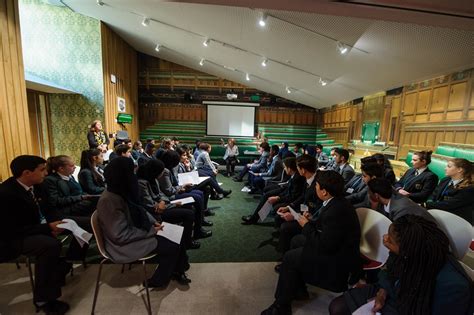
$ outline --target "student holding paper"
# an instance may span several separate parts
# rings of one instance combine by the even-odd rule
[[[192,240],[193,225],[196,218],[192,209],[182,207],[178,204],[171,204],[169,199],[165,194],[161,192],[157,180],[163,173],[165,167],[162,161],[158,160],[151,160],[138,168],[137,173],[139,189],[139,197],[140,205],[144,207],[157,221],[165,221],[171,223],[182,223],[184,230],[181,244],[189,249],[196,249],[200,247],[200,242]],[[195,233],[198,234],[200,227],[200,216],[195,224]]]
[[[161,236],[157,236],[157,232],[162,229],[162,225],[155,220],[139,203],[138,181],[134,173],[134,165],[131,159],[123,157],[118,157],[110,162],[105,171],[105,176],[107,183],[107,189],[102,195],[97,206],[98,219],[102,230],[105,246],[105,250],[115,263],[134,261],[155,252],[158,254],[157,258],[159,264],[153,275],[147,281],[149,287],[158,287],[163,288],[167,286],[171,279],[176,279],[180,284],[188,285],[191,281],[184,272],[189,266],[185,247],[175,243]]]

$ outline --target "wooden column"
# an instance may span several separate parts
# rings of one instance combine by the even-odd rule
[[[0,113],[0,180],[4,182],[10,175],[9,164],[14,157],[23,154],[32,154],[32,147],[28,112],[21,43],[20,24],[18,8],[18,2],[14,0],[0,0]]]

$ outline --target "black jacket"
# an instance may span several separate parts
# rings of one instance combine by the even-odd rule
[[[303,194],[301,195],[294,201],[289,205],[292,208],[296,211],[300,211],[300,205],[303,204],[307,205],[310,213],[315,216],[322,205],[322,202],[317,196],[315,188],[316,186],[316,180],[315,178],[309,187],[307,187],[306,179],[304,185],[305,188]]]
[[[315,279],[312,284],[331,291],[340,292],[347,290],[348,280],[350,273],[359,271],[361,265],[359,245],[361,234],[359,222],[355,210],[349,202],[342,197],[335,197],[326,206],[320,209],[319,216],[309,221],[303,228],[302,232],[306,239],[302,255],[302,263],[303,273],[306,278]]]
[[[439,184],[426,204],[427,209],[437,209],[449,211],[463,218],[472,224],[474,224],[474,187],[473,185],[461,188],[452,187],[448,188],[451,178],[445,177]]]
[[[78,175],[79,182],[84,192],[93,195],[101,194],[105,189],[105,184],[103,181],[99,180],[95,180],[95,179],[91,170],[89,169],[84,168],[82,169],[81,169]]]
[[[367,196],[367,192],[368,190],[366,185],[362,178],[362,174],[358,174],[351,178],[351,179],[345,186],[346,199],[354,205],[363,202],[366,196]]]
[[[306,179],[297,172],[293,177],[288,180],[288,184],[287,185],[279,196],[280,198],[278,202],[281,203],[291,203],[296,200],[301,196],[304,195],[304,191],[306,186]]]
[[[405,173],[395,185],[395,188],[402,188],[411,194],[408,197],[412,200],[417,203],[421,203],[425,202],[431,195],[436,187],[438,183],[438,176],[435,174],[428,168],[416,177],[415,174],[416,169],[412,168],[405,172]]]

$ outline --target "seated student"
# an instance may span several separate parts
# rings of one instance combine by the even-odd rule
[[[132,150],[131,153],[134,160],[137,161],[140,156],[144,151],[143,146],[141,141],[135,141],[133,144]]]
[[[371,180],[367,183],[368,187],[368,195],[373,209],[385,215],[392,221],[394,221],[403,216],[409,214],[421,216],[429,220],[434,220],[434,218],[430,215],[426,209],[420,206],[408,198],[395,192],[392,188],[389,181],[384,178],[376,178]]]
[[[151,143],[147,143],[144,150],[140,155],[137,161],[138,166],[140,166],[144,164],[148,161],[152,159],[154,159],[154,154],[155,146],[154,144],[150,142]]]
[[[296,158],[292,157],[288,157],[283,160],[285,173],[290,177],[286,186],[278,186],[271,190],[264,193],[260,199],[260,201],[253,214],[242,217],[242,224],[245,225],[256,224],[259,218],[258,213],[267,201],[273,205],[274,211],[293,202],[303,194],[305,189],[306,181],[305,177],[300,175],[297,169],[296,162]]]
[[[131,151],[132,151],[129,145],[124,143],[125,144],[120,144],[116,146],[115,147],[114,152],[111,153],[109,157],[109,161],[114,159],[118,157],[123,157],[132,158],[132,154]]]
[[[361,234],[358,218],[354,209],[343,197],[344,182],[342,176],[334,171],[321,171],[316,174],[316,194],[323,201],[323,205],[319,211],[319,215],[313,216],[307,211],[298,222],[302,229],[302,234],[295,237],[292,241],[292,249],[285,253],[280,269],[280,274],[275,294],[275,302],[267,309],[262,312],[263,315],[280,314],[291,314],[291,304],[294,299],[308,297],[305,283],[317,286],[330,291],[341,292],[347,289],[349,275],[360,267],[360,255],[359,246]]]
[[[177,224],[181,224],[184,228],[181,246],[191,249],[196,249],[200,247],[200,242],[192,240],[193,224],[196,218],[194,211],[191,209],[182,207],[176,204],[171,204],[169,198],[163,193],[159,189],[158,179],[163,173],[165,167],[162,161],[158,160],[151,160],[137,169],[137,174],[139,189],[139,201],[141,206],[146,210],[157,220]],[[199,233],[201,217],[197,217],[198,221],[196,225],[196,234]]]
[[[335,160],[335,152],[337,148],[338,147],[335,147],[331,149],[328,163],[327,162],[326,166],[320,168],[320,169],[331,170],[335,170],[337,166],[337,162]]]
[[[428,166],[431,162],[431,157],[432,151],[421,151],[413,153],[412,160],[413,167],[405,172],[405,173],[394,186],[397,191],[417,203],[424,203],[431,196],[438,183],[438,176],[431,171]]]
[[[296,211],[299,211],[306,206],[308,211],[315,217],[319,216],[319,212],[322,202],[318,197],[315,190],[316,180],[317,162],[315,158],[308,155],[303,155],[296,159],[297,169],[300,175],[306,179],[306,188],[301,195],[287,206],[278,208],[275,223],[276,227],[279,228],[279,242],[277,248],[277,250],[283,253],[289,250],[291,239],[296,235],[301,233],[302,228],[295,219],[289,210],[289,206]]]
[[[48,175],[45,180],[45,184],[48,192],[48,202],[49,206],[65,215],[82,216],[90,216],[95,209],[98,199],[97,195],[84,194],[80,184],[76,181],[72,175],[75,169],[75,165],[74,161],[71,157],[64,155],[48,158]]]
[[[377,163],[383,167],[384,171],[384,178],[385,178],[391,182],[392,186],[396,181],[396,177],[390,162],[386,156],[380,153],[376,153],[372,155],[375,159]]]
[[[178,147],[185,151],[187,158],[188,159],[190,168],[189,168],[191,171],[196,169],[196,160],[195,160],[190,146],[186,144],[184,144]]]
[[[284,159],[286,154],[289,152],[290,152],[289,149],[289,143],[285,141],[284,143],[283,141],[279,149],[279,153],[280,157],[282,160]]]
[[[95,195],[101,194],[105,189],[105,182],[103,174],[103,171],[101,167],[103,162],[103,154],[100,150],[96,149],[82,150],[80,166],[80,171],[78,175],[79,182],[84,192],[88,194]]]
[[[382,166],[376,163],[365,163],[361,165],[362,175],[355,175],[345,186],[346,198],[355,208],[364,207],[370,207],[370,203],[368,197],[368,189],[367,184],[371,179],[376,178],[382,178],[383,174]]]
[[[316,159],[318,160],[318,164],[321,166],[326,166],[329,161],[329,159],[327,155],[323,151],[323,147],[320,143],[316,144]]]
[[[333,169],[342,175],[342,176],[346,185],[349,181],[355,174],[354,170],[350,164],[348,164],[349,156],[349,151],[345,149],[340,148],[336,148],[335,153],[335,159],[336,165]]]
[[[209,176],[212,183],[212,187],[216,192],[218,194],[219,198],[228,196],[232,191],[230,190],[223,190],[218,183],[215,176],[219,173],[213,162],[211,161],[209,153],[213,150],[211,145],[207,143],[201,142],[200,147],[200,153],[196,161],[196,168],[200,176]]]
[[[238,147],[236,144],[235,139],[231,138],[229,138],[227,142],[227,144],[225,144],[223,139],[221,139],[221,143],[222,145],[225,149],[225,153],[223,158],[226,163],[226,172],[225,177],[233,176],[236,164],[239,162],[238,158],[239,152]]]
[[[393,222],[390,226],[388,232],[383,238],[383,244],[388,248],[393,259],[380,270],[377,283],[358,288],[351,289],[333,300],[328,308],[331,315],[350,315],[358,308],[374,298],[372,312],[380,312],[384,314],[431,314],[435,315],[454,314],[468,314],[473,295],[472,282],[459,263],[449,252],[449,241],[445,234],[439,229],[435,223],[415,215],[406,215]]]
[[[297,158],[302,155],[304,154],[304,149],[303,151],[304,145],[304,144],[300,142],[296,143],[295,143],[293,148],[293,152]]]
[[[134,261],[153,253],[158,253],[158,266],[151,278],[146,281],[149,287],[166,287],[172,278],[183,284],[188,284],[192,281],[186,276],[185,271],[189,265],[185,247],[177,244],[161,236],[157,236],[157,232],[162,229],[162,225],[158,222],[139,205],[138,195],[139,196],[137,179],[134,174],[134,165],[130,158],[119,157],[110,162],[105,171],[105,177],[108,184],[107,189],[102,195],[97,206],[97,213],[103,236],[107,255],[117,263]]]
[[[35,281],[34,285],[33,302],[40,310],[50,314],[65,314],[70,307],[67,303],[57,300],[61,295],[61,286],[64,282],[64,277],[70,268],[60,257],[61,249],[61,242],[55,237],[64,231],[57,226],[62,223],[60,219],[47,222],[45,217],[51,209],[47,209],[41,184],[47,174],[46,167],[46,161],[40,157],[28,155],[21,155],[12,160],[10,168],[13,175],[0,185],[0,198],[2,202],[2,220],[0,220],[0,263],[14,259],[20,255],[35,256]]]
[[[176,151],[171,150],[166,152],[160,157],[165,166],[162,176],[158,178],[160,189],[162,192],[172,200],[191,197],[196,201],[192,204],[196,213],[196,217],[202,219],[194,221],[201,226],[213,226],[212,222],[204,219],[204,215],[214,215],[207,207],[207,202],[208,196],[205,196],[202,191],[196,189],[192,189],[192,184],[181,186],[179,185],[175,170],[180,161],[180,157]],[[194,239],[209,237],[212,235],[212,231],[208,231],[204,229],[200,228],[198,233],[194,235]]]
[[[258,191],[262,191],[264,187],[267,180],[272,180],[276,181],[281,179],[283,168],[282,162],[278,154],[279,152],[279,148],[276,144],[271,146],[270,154],[269,158],[270,164],[269,168],[265,172],[255,173],[250,173],[249,176],[250,181],[252,190],[251,189],[250,193],[254,193]]]
[[[201,141],[200,140],[196,140],[195,142],[195,146],[193,150],[193,154],[194,160],[198,160],[197,159],[200,153],[200,147],[199,149]]]
[[[244,166],[240,174],[235,177],[234,176],[234,181],[241,182],[242,182],[244,177],[249,171],[258,172],[262,172],[266,170],[267,168],[267,162],[270,150],[270,145],[266,142],[262,142],[259,146],[259,150],[260,156],[258,160],[254,161],[254,163],[250,163]]]
[[[316,153],[316,148],[314,146],[310,145],[306,145],[304,148],[304,154],[310,155],[311,156],[316,157],[317,151]]]
[[[474,164],[466,159],[456,158],[450,160],[447,165],[445,171],[446,177],[440,181],[439,185],[437,186],[432,195],[426,203],[426,207],[429,209],[437,209],[449,211],[463,218],[474,225]]]
[[[174,150],[178,147],[180,146],[180,141],[178,137],[174,136],[171,139],[171,143],[173,151]]]

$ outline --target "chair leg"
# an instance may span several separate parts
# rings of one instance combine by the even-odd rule
[[[128,270],[130,271],[132,268],[132,263],[130,263],[129,266]]]
[[[16,266],[18,270],[21,269],[20,265],[17,259],[16,264]]]
[[[153,314],[152,313],[151,310],[151,306],[149,290],[147,280],[146,267],[146,263],[144,259],[142,262],[143,266],[144,278],[144,282],[146,291],[147,301],[147,310],[149,315]]]
[[[108,260],[109,259],[103,259],[100,264],[97,278],[95,291],[94,296],[92,309],[91,314],[94,314],[96,304],[99,291],[100,285],[100,280],[103,264],[104,262]]]
[[[28,269],[29,274],[30,282],[32,289],[32,290],[34,296],[34,291],[35,285],[33,275],[31,264],[30,258],[28,256],[26,259],[26,262]]]
[[[122,273],[123,274],[124,273],[125,265],[126,264],[122,264],[121,274]]]

